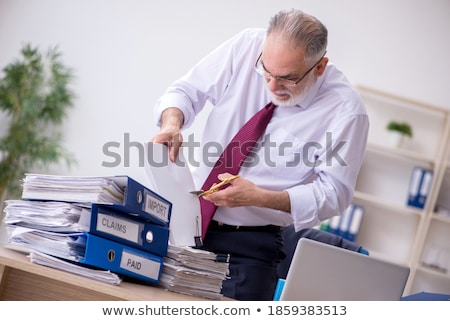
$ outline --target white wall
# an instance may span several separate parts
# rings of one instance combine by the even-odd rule
[[[102,152],[104,144],[112,141],[124,144],[124,135],[128,133],[131,141],[145,142],[157,132],[152,113],[153,104],[169,83],[185,72],[191,65],[224,40],[246,27],[265,27],[271,15],[281,9],[295,7],[300,8],[320,18],[329,28],[329,44],[328,55],[348,76],[353,84],[361,84],[450,109],[450,61],[448,57],[450,50],[450,0],[304,0],[252,1],[232,0],[225,1],[191,0],[154,1],[142,0],[0,0],[0,69],[16,58],[22,45],[28,42],[44,50],[57,44],[63,54],[63,61],[75,70],[76,80],[73,87],[77,98],[64,127],[65,145],[77,157],[78,165],[70,169],[57,167],[56,172],[78,175],[105,175],[128,174],[146,183],[145,173],[138,163],[137,149],[130,148],[131,162],[129,168],[122,162],[120,166],[112,168],[102,166],[103,161],[113,161]],[[0,113],[0,136],[5,129],[5,116]],[[199,130],[201,122],[187,132]]]

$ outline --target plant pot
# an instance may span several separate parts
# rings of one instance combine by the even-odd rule
[[[403,144],[405,135],[399,132],[395,131],[390,131],[389,134],[389,145],[394,148],[400,148]]]

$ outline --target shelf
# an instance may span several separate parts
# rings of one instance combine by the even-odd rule
[[[365,155],[358,176],[356,186],[356,191],[368,195],[378,198],[378,202],[384,204],[392,204],[391,206],[400,209],[407,205],[409,190],[409,183],[415,167],[420,166],[426,168],[424,164],[412,161],[399,160],[394,157],[385,157],[384,154],[374,153],[369,150]]]
[[[441,269],[427,266],[422,263],[421,264],[417,269],[425,273],[436,276],[437,277],[448,278],[450,281],[450,276],[449,272],[442,270]]]
[[[449,219],[441,218],[437,216],[433,216],[433,220],[430,221],[426,235],[424,248],[422,256],[429,251],[431,247],[436,246],[443,249],[447,249],[449,251],[449,255],[448,264],[450,270],[450,244],[449,240],[450,234],[450,228]]]
[[[436,202],[435,207],[433,208],[435,212],[442,211],[446,211],[450,214],[450,169],[446,168],[440,185]]]
[[[367,147],[357,180],[354,195],[353,203],[363,206],[365,210],[356,242],[369,249],[369,253],[394,262],[399,262],[410,266],[411,272],[405,291],[406,295],[421,292],[429,292],[450,294],[450,238],[450,216],[439,214],[450,210],[450,109],[444,109],[362,86],[356,86],[368,111],[370,124]],[[429,185],[428,194],[423,208],[408,207],[410,185],[416,166],[432,171],[432,179]],[[414,137],[406,139],[400,147],[394,147],[390,140],[390,134],[386,127],[391,120],[410,123]],[[442,271],[430,267],[424,266],[422,262],[439,267]]]
[[[401,161],[415,161],[427,164],[431,167],[435,167],[435,159],[429,156],[425,155],[412,151],[400,148],[396,148],[389,146],[383,145],[376,143],[368,142],[367,146],[366,151],[379,154],[391,158],[395,158]]]
[[[430,112],[439,114],[440,116],[445,117],[449,113],[448,109],[425,103],[414,100],[383,91],[372,88],[362,85],[357,85],[356,88],[362,95],[366,95],[375,99],[389,103],[409,110],[413,109],[417,112],[422,113],[426,113]]]
[[[406,260],[402,260],[397,258],[393,258],[390,256],[372,249],[368,248],[367,250],[369,251],[369,256],[382,260],[391,262],[402,265],[408,265],[408,261]]]
[[[448,294],[450,293],[450,275],[435,271],[432,269],[421,266],[419,266],[416,271],[412,284],[410,292],[412,295],[413,293],[426,292]]]
[[[368,194],[362,192],[354,191],[354,203],[358,204],[363,203],[370,203],[375,206],[388,210],[400,215],[411,215],[422,216],[422,209],[416,209],[411,207],[398,205],[398,204],[386,201],[379,197]]]
[[[426,155],[425,160],[434,160],[440,158],[441,149],[439,148],[445,139],[441,133],[445,133],[448,110],[425,104],[371,89],[358,85],[358,89],[367,109],[369,115],[370,125],[368,140],[369,142],[377,145],[388,146],[389,138],[389,133],[385,126],[392,120],[409,123],[413,130],[413,137],[405,142],[403,148],[418,155]],[[415,158],[413,153],[411,158]]]
[[[446,216],[439,214],[434,213],[432,216],[432,219],[438,221],[445,223],[450,225],[450,216]]]
[[[415,238],[419,230],[421,220],[421,216],[414,213],[406,214],[399,214],[391,209],[387,210],[375,203],[367,202],[357,202],[353,202],[364,207],[364,214],[356,241],[364,247],[372,251],[378,252],[391,260],[408,262],[410,259],[414,250],[413,246]]]

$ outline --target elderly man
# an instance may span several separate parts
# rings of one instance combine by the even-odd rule
[[[296,231],[315,226],[324,220],[343,212],[352,201],[353,192],[366,144],[369,124],[367,114],[359,96],[341,71],[330,63],[326,55],[328,33],[326,27],[316,18],[299,10],[280,11],[271,18],[268,29],[246,29],[224,43],[199,62],[185,75],[171,85],[155,105],[155,113],[160,131],[151,141],[169,145],[171,161],[175,160],[182,141],[181,131],[192,124],[196,116],[208,102],[212,105],[201,140],[202,148],[196,150],[198,158],[193,174],[196,187],[204,189],[238,173],[238,178],[231,181],[225,188],[201,197],[202,213],[212,216],[212,221],[204,227],[203,247],[213,252],[230,254],[230,279],[224,281],[222,293],[226,296],[240,300],[271,300],[277,279],[277,264],[285,256],[281,229],[292,224]],[[270,115],[262,126],[251,127],[250,132],[261,131],[259,138],[251,138],[255,146],[232,139],[247,122],[262,109],[270,109]],[[238,152],[219,160],[218,145],[224,153],[228,144],[233,144]],[[246,158],[238,160],[237,170],[233,164],[238,154],[246,154]],[[222,166],[218,171],[213,167]]]

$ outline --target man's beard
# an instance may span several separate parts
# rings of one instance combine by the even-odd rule
[[[309,92],[309,91],[315,83],[316,79],[313,74],[312,74],[303,79],[304,83],[302,90],[298,93],[294,94],[290,91],[285,89],[276,91],[278,95],[279,94],[285,94],[289,95],[289,99],[285,100],[281,100],[277,99],[269,89],[267,83],[266,88],[272,99],[272,101],[275,105],[283,107],[284,106],[291,106],[300,105],[300,104]]]

